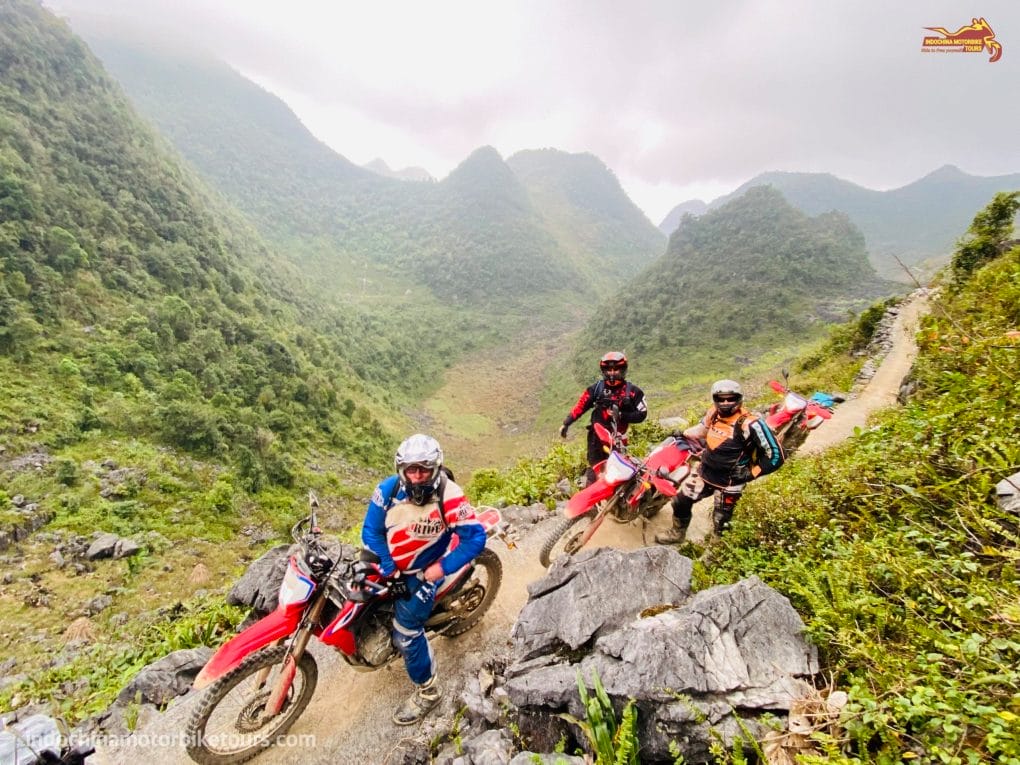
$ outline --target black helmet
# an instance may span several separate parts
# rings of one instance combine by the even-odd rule
[[[625,379],[628,365],[626,357],[624,353],[617,351],[611,351],[602,356],[599,362],[599,367],[606,385],[610,387],[615,387],[621,385]]]
[[[395,469],[401,484],[413,504],[422,505],[427,503],[439,487],[443,461],[443,452],[438,442],[432,437],[422,434],[414,434],[403,441],[396,451],[395,458]],[[420,466],[429,470],[429,478],[418,482],[410,482],[405,470],[412,466]]]
[[[743,395],[741,386],[738,382],[727,379],[715,381],[711,388],[711,396],[716,409],[721,416],[729,416],[739,409],[743,400]]]

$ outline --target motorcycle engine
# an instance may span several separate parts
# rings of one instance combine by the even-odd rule
[[[373,667],[381,667],[395,657],[396,651],[391,639],[392,613],[387,611],[375,610],[364,619],[358,626],[356,640],[358,652],[366,663]]]
[[[631,504],[628,497],[619,501],[613,511],[619,522],[629,522],[635,520],[641,511],[645,497],[650,493],[645,491],[645,495],[638,499],[637,504]]]

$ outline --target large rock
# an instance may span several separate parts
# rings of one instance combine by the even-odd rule
[[[667,547],[651,547],[628,553],[610,548],[595,548],[583,551],[571,559],[558,560],[545,577],[529,585],[529,601],[522,610],[511,633],[517,653],[524,660],[562,648],[577,649],[598,635],[627,623],[645,609],[682,603],[690,595],[691,561]]]
[[[1006,511],[1020,515],[1020,472],[1018,472],[1000,481],[996,486],[997,501],[1000,508]]]
[[[645,697],[667,701],[677,693],[722,695],[731,706],[787,709],[790,701],[790,678],[818,673],[817,650],[802,638],[803,623],[787,599],[753,576],[734,585],[719,586],[697,594],[683,607],[633,622],[597,641],[595,652],[583,663],[586,670],[598,672],[608,692],[624,697],[635,697],[656,686],[662,690]]]
[[[213,652],[212,648],[203,647],[176,651],[143,668],[118,694],[117,703],[122,704],[137,702],[150,704],[160,707],[164,706],[173,699],[187,692],[191,687],[195,677],[211,656]]]
[[[257,613],[266,614],[275,609],[278,601],[279,588],[285,573],[291,545],[278,545],[265,553],[251,564],[242,576],[233,586],[227,596],[227,604],[252,607]]]
[[[583,719],[577,687],[579,674],[590,688],[598,675],[618,714],[630,698],[637,703],[643,762],[671,762],[670,741],[679,743],[688,762],[707,761],[714,736],[728,744],[748,731],[760,737],[766,730],[755,718],[767,712],[781,715],[805,689],[801,679],[818,673],[817,650],[803,639],[803,623],[787,599],[754,577],[732,585],[720,586],[690,596],[691,562],[671,548],[657,547],[626,553],[607,549],[590,551],[551,569],[548,576],[528,588],[531,596],[512,633],[519,659],[506,670],[504,691],[521,712],[531,716],[544,714],[550,720],[564,711]]]
[[[257,616],[268,614],[276,608],[278,601],[279,589],[286,571],[289,557],[301,549],[297,544],[290,545],[278,545],[265,553],[250,565],[243,575],[233,586],[227,596],[227,602],[232,605],[247,606],[251,607]],[[352,561],[357,559],[358,548],[332,539],[324,539],[323,543],[327,552],[334,561]]]

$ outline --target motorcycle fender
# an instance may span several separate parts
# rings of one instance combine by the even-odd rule
[[[793,413],[788,411],[789,410],[782,409],[766,417],[766,422],[773,431],[776,431],[787,423],[792,419]]]
[[[196,690],[204,688],[236,667],[249,655],[269,644],[293,633],[299,624],[303,608],[279,608],[223,644],[210,659],[196,677],[193,686]]]
[[[664,467],[667,472],[671,472],[686,462],[691,453],[686,449],[681,449],[674,440],[672,443],[662,445],[651,453],[645,463],[647,469],[653,473]]]
[[[650,477],[650,480],[657,492],[664,496],[671,497],[675,496],[678,490],[676,484],[675,484],[668,480],[657,477]]]
[[[498,509],[494,508],[489,508],[477,514],[477,519],[486,531],[487,534],[491,534],[496,527],[501,523],[502,519]]]
[[[568,501],[564,509],[565,517],[574,518],[584,514],[599,502],[606,499],[612,495],[615,489],[600,478],[581,491],[573,495]]]

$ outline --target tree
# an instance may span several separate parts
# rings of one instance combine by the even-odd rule
[[[953,256],[952,263],[953,274],[957,282],[964,281],[967,276],[979,266],[999,256],[1003,251],[1007,242],[1012,236],[1017,212],[1020,207],[1020,191],[1015,192],[1001,192],[995,195],[991,203],[976,215],[968,231],[968,237],[960,241]]]
[[[86,253],[81,247],[74,235],[64,229],[57,226],[52,226],[47,233],[45,240],[45,246],[47,261],[55,270],[66,274],[88,264],[88,257]]]

